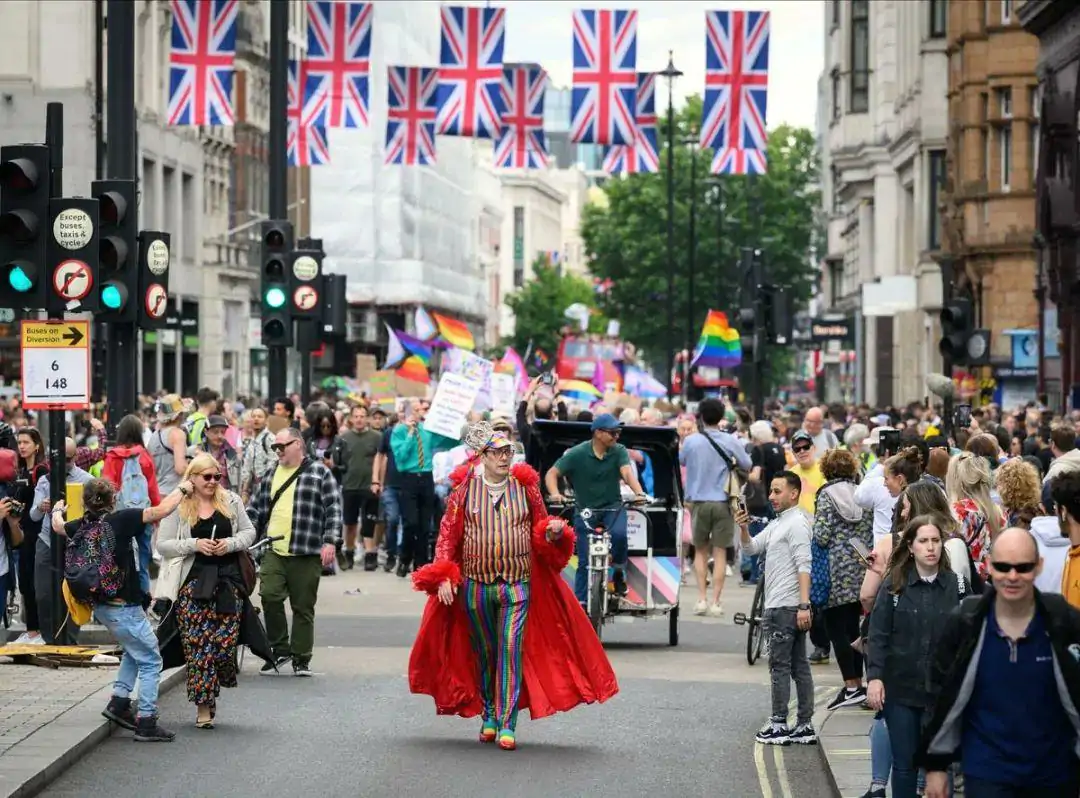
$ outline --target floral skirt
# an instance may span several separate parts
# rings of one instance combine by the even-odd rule
[[[187,686],[188,700],[199,705],[213,704],[223,688],[237,687],[237,649],[240,627],[241,614],[221,614],[216,611],[216,601],[193,599],[194,579],[183,586],[179,594],[176,608],[177,622],[187,668]]]

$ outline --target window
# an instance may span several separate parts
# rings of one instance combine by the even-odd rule
[[[1002,191],[1008,191],[1010,187],[1012,161],[1011,157],[1012,139],[1012,131],[1010,123],[999,126],[998,133],[998,142],[1000,162],[1001,180],[1001,187]]]
[[[1001,0],[1001,22],[1002,26],[1011,24],[1012,18],[1012,7],[1013,5],[1012,0]]]
[[[981,179],[986,182],[989,178],[990,160],[990,141],[988,124],[989,120],[989,95],[985,93],[981,93],[981,112],[980,143],[982,156],[981,173]]]
[[[838,306],[843,295],[843,281],[844,265],[843,261],[831,261],[828,266],[829,270],[829,283],[830,307],[834,307]]]
[[[852,0],[851,7],[852,22],[850,43],[851,53],[850,63],[851,67],[850,108],[851,113],[864,113],[868,111],[869,103],[869,0]]]
[[[513,284],[515,289],[523,287],[525,266],[524,259],[524,234],[525,230],[524,207],[515,205],[513,213]]]
[[[1029,94],[1031,99],[1031,120],[1029,126],[1029,151],[1031,158],[1030,174],[1032,188],[1036,185],[1039,168],[1040,136],[1041,104],[1041,96],[1040,87],[1036,85],[1030,88]]]
[[[930,150],[928,154],[928,219],[927,236],[928,248],[933,251],[941,248],[941,211],[939,207],[941,200],[941,192],[946,178],[946,154],[944,150]]]
[[[1011,119],[1013,114],[1012,109],[1012,99],[1011,88],[1005,87],[995,89],[995,97],[997,108],[997,114],[999,119]]]
[[[947,31],[948,9],[947,0],[930,0],[929,11],[929,38],[945,38]]]
[[[830,170],[831,186],[830,184],[831,204],[831,212],[835,215],[841,213],[842,209],[841,197],[840,199],[842,187],[839,169],[835,166],[831,166]]]
[[[831,112],[833,121],[839,121],[841,114],[841,78],[838,70],[834,70],[831,74],[831,93],[832,101]]]

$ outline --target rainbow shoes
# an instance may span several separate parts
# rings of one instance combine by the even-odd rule
[[[499,748],[503,750],[511,751],[516,749],[516,743],[514,730],[504,729],[499,732],[498,741]]]
[[[497,729],[494,723],[488,720],[484,720],[479,737],[479,741],[483,743],[490,743],[495,742],[497,735]]]

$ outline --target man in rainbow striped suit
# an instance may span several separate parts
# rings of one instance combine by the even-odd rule
[[[411,691],[433,695],[440,714],[482,715],[481,742],[496,742],[504,751],[516,748],[516,723],[519,711],[527,707],[534,719],[587,702],[602,701],[617,691],[617,682],[596,636],[559,573],[573,551],[573,534],[560,519],[548,517],[539,489],[539,476],[524,463],[513,465],[514,447],[509,438],[482,422],[470,428],[464,439],[477,458],[455,470],[433,562],[412,575],[416,588],[432,594],[410,660]]]

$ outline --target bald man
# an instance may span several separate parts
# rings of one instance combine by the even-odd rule
[[[835,434],[830,430],[824,429],[824,415],[820,407],[813,407],[807,410],[803,422],[803,429],[812,437],[814,444],[814,458],[815,462],[821,458],[825,452],[838,446],[839,442]]]
[[[947,798],[947,767],[959,759],[965,776],[965,794],[970,798],[1049,798],[1053,796],[1077,796],[1080,788],[1080,614],[1059,595],[1040,593],[1033,584],[1042,566],[1035,538],[1026,529],[1010,528],[999,534],[989,554],[991,585],[982,596],[968,597],[948,618],[938,638],[929,680],[935,701],[916,762],[927,770],[926,798]]]
[[[55,637],[56,627],[63,623],[66,612],[63,606],[54,614],[52,580],[51,539],[52,535],[50,514],[51,504],[51,488],[49,476],[45,475],[39,480],[35,488],[33,504],[29,510],[30,521],[42,524],[35,548],[35,595],[38,607],[41,630],[41,638],[45,644],[75,645],[79,627],[69,620],[63,627],[60,638]],[[83,484],[93,478],[88,472],[74,464],[76,445],[70,436],[66,441],[66,459],[67,473],[66,484]]]

